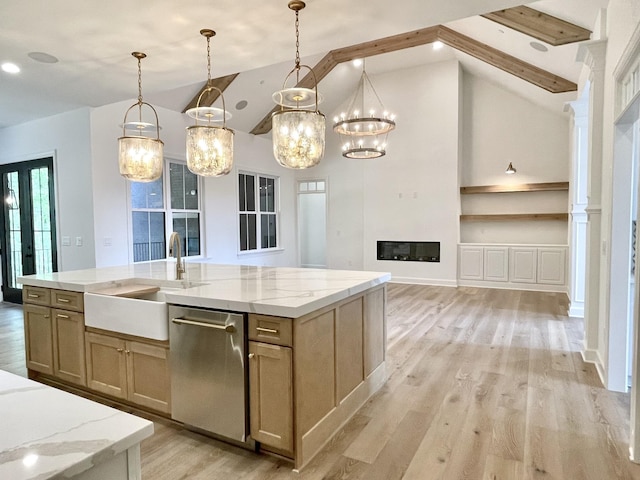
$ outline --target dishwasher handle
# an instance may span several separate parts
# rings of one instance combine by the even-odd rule
[[[177,318],[172,318],[172,322],[178,325],[183,324],[191,325],[220,330],[224,330],[228,333],[236,333],[236,328],[232,325],[222,325],[202,322],[192,319],[185,317],[181,317]]]

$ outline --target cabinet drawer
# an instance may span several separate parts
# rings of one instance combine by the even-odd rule
[[[25,285],[23,288],[23,302],[26,303],[48,306],[51,298],[50,293],[50,289],[41,287],[29,286]]]
[[[83,293],[63,290],[51,290],[51,306],[54,307],[81,312],[83,311],[84,304],[83,303]]]
[[[289,318],[276,317],[253,314],[249,314],[249,339],[268,343],[286,346],[292,346],[292,320]]]

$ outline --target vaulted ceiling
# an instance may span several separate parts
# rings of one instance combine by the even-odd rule
[[[136,97],[136,65],[129,52],[144,51],[149,57],[143,61],[143,91],[146,101],[181,112],[200,90],[206,77],[206,44],[198,32],[205,27],[218,31],[212,42],[213,77],[225,77],[225,98],[233,116],[230,127],[259,134],[268,131],[266,119],[272,107],[271,92],[280,88],[287,72],[292,68],[294,48],[293,17],[286,0],[266,2],[258,0],[210,2],[199,0],[181,3],[179,8],[171,0],[159,0],[150,5],[115,0],[102,3],[98,11],[92,2],[35,0],[4,4],[0,18],[0,62],[11,61],[22,66],[22,73],[13,76],[0,71],[0,128],[84,106],[98,106]],[[326,100],[322,110],[329,115],[352,91],[361,73],[346,63],[351,57],[373,55],[367,61],[367,71],[372,74],[457,58],[468,72],[483,77],[548,108],[560,111],[562,103],[573,98],[581,67],[574,61],[578,44],[594,25],[599,9],[607,5],[605,0],[544,0],[526,4],[535,10],[517,7],[524,2],[508,0],[474,0],[450,2],[435,0],[404,0],[401,8],[380,0],[307,0],[307,8],[300,13],[301,48],[304,64],[319,65],[320,88]],[[551,26],[552,34],[564,33],[571,43],[540,37],[535,30]],[[56,64],[33,61],[33,52],[43,52],[60,59]],[[429,42],[439,38],[447,46],[435,52]],[[380,47],[378,40],[388,38],[394,48]],[[544,13],[569,23],[553,23]]]

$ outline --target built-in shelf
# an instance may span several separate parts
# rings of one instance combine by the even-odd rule
[[[460,194],[466,194],[495,193],[525,192],[546,191],[568,191],[569,187],[569,182],[551,182],[547,183],[512,184],[504,185],[469,186],[464,187],[460,187]]]
[[[568,213],[533,213],[531,214],[466,214],[460,215],[460,221],[503,221],[522,220],[526,221],[537,220],[551,220],[568,221]]]

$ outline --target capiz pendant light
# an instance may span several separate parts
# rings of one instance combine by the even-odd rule
[[[334,118],[333,130],[343,138],[342,153],[343,157],[358,159],[371,159],[386,155],[386,145],[388,132],[395,128],[395,116],[386,111],[366,72],[363,59],[363,70],[358,86],[348,106],[347,111]]]
[[[138,101],[126,111],[123,123],[123,136],[118,139],[119,147],[119,166],[120,174],[131,181],[142,182],[152,182],[161,177],[163,160],[163,143],[160,139],[158,118],[156,110],[149,104],[143,101],[142,94],[141,71],[141,61],[147,55],[140,52],[132,52],[132,56],[138,60]],[[142,105],[148,106],[153,112],[155,119],[155,125],[142,121]],[[128,113],[136,106],[138,106],[139,122],[127,122]],[[156,138],[148,137],[142,134],[150,127],[156,129]],[[134,134],[127,134],[127,129],[134,130]]]
[[[299,44],[299,11],[305,8],[305,2],[298,0],[293,0],[288,3],[288,7],[295,12],[296,51],[295,66],[289,73],[285,79],[283,89],[273,94],[273,100],[282,107],[272,115],[272,132],[274,156],[279,164],[285,167],[295,169],[302,169],[312,167],[318,164],[324,155],[325,143],[325,117],[318,109],[318,105],[321,100],[317,90],[317,81],[313,70],[306,65],[300,65]],[[314,89],[299,87],[300,79],[300,71],[303,67],[308,69],[313,80]],[[287,88],[287,82],[295,72],[296,86]],[[315,109],[306,109],[311,107]]]
[[[211,72],[210,39],[216,33],[210,29],[203,29],[199,32],[207,39],[207,82],[206,87],[199,96],[195,108],[187,110],[187,114],[195,118],[195,125],[187,128],[186,150],[187,166],[192,173],[202,176],[211,176],[215,177],[229,174],[233,164],[233,142],[234,132],[226,127],[226,108],[223,94],[220,89],[212,85]],[[211,122],[217,121],[215,107],[200,107],[202,96],[214,90],[218,92],[222,100],[222,113],[223,126],[212,125]],[[204,125],[199,125],[197,120],[203,120],[208,122]]]

